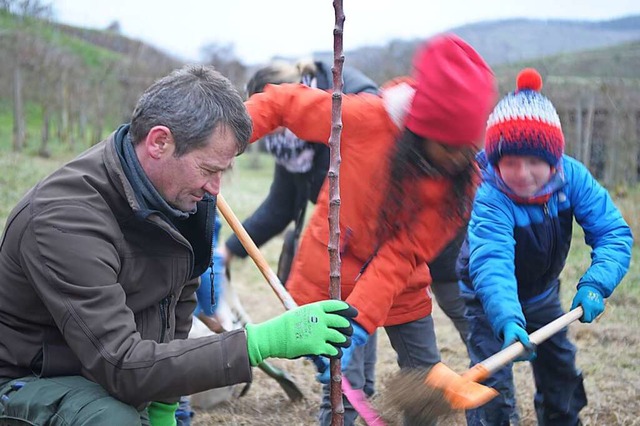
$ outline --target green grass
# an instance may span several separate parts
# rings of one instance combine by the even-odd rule
[[[25,156],[36,156],[40,150],[42,127],[42,110],[40,106],[33,102],[27,102],[25,107],[26,131],[26,137],[24,149]],[[0,99],[0,155],[13,150],[13,113],[11,101]],[[75,132],[77,147],[73,148],[67,143],[61,142],[57,135],[56,121],[52,119],[50,129],[50,141],[48,146],[53,157],[67,158],[75,151],[77,153],[89,147],[92,141],[88,140],[82,141],[76,129],[71,129]],[[92,127],[88,125],[85,132],[87,136],[92,134]],[[110,122],[118,122],[108,118]]]
[[[4,170],[0,175],[0,224],[3,229],[7,216],[14,206],[31,187],[41,179],[59,167],[69,156],[65,158],[61,156],[54,159],[44,159],[21,154],[5,153],[0,154],[0,170]]]
[[[19,31],[34,35],[38,38],[50,43],[51,48],[56,48],[70,53],[74,56],[80,59],[83,65],[93,70],[99,69],[105,66],[109,61],[117,61],[121,59],[121,55],[109,50],[64,33],[54,25],[42,20],[30,18],[21,19],[5,12],[0,12],[0,30],[10,32]]]
[[[69,36],[53,26],[44,26],[39,30],[39,34],[47,41],[63,49],[68,51],[80,59],[85,66],[93,70],[99,70],[105,67],[108,63],[118,61],[122,59],[122,55],[75,37]]]
[[[640,315],[632,314],[640,304],[640,288],[636,285],[640,277],[640,248],[635,243],[632,250],[632,258],[629,271],[607,302],[606,316],[611,317],[616,322],[626,323],[631,326],[640,327]],[[564,269],[561,275],[561,296],[563,304],[568,310],[576,290],[575,286],[590,264],[590,247],[585,244],[582,229],[574,223],[574,233],[571,249]]]
[[[26,134],[27,138],[26,143],[26,148],[33,147],[39,144],[42,122],[42,112],[40,107],[32,102],[25,105]],[[11,102],[7,101],[0,101],[0,150],[4,151],[12,149],[13,137],[13,108]]]

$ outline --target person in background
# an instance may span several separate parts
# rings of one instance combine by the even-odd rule
[[[201,282],[196,292],[197,304],[193,315],[204,321],[208,328],[217,333],[225,331],[222,325],[223,321],[216,318],[216,311],[220,300],[223,295],[225,278],[225,265],[223,252],[219,246],[219,238],[222,225],[218,212],[216,211],[214,222],[213,251],[213,262],[200,277]]]
[[[342,358],[343,373],[355,389],[364,388],[364,349],[370,335],[380,326],[385,327],[401,368],[428,367],[440,361],[431,314],[431,300],[426,290],[431,280],[427,266],[466,222],[476,184],[473,159],[482,143],[486,120],[497,96],[495,78],[489,66],[466,42],[451,33],[432,38],[418,49],[414,61],[414,78],[389,87],[379,96],[368,94],[344,95],[342,99],[340,243],[342,298],[359,310],[353,322],[353,343]],[[304,140],[328,142],[331,130],[332,94],[299,84],[266,85],[264,92],[252,95],[245,104],[254,123],[252,142],[283,126]],[[328,222],[328,184],[321,189],[313,214],[301,240],[287,284],[288,289],[298,304],[303,305],[327,298],[329,293]],[[321,424],[329,425],[331,416],[329,386],[325,384],[319,417]],[[345,401],[344,425],[354,425],[357,415],[349,402]],[[328,384],[329,378],[326,371],[319,379]],[[406,424],[416,424],[406,415]]]
[[[466,317],[466,307],[464,299],[461,297],[456,269],[456,263],[461,246],[465,238],[466,232],[466,224],[458,232],[455,236],[435,259],[428,264],[432,281],[430,289],[438,305],[446,315],[453,323],[465,347],[470,329],[469,321]]]
[[[308,142],[298,138],[289,130],[283,127],[261,138],[267,151],[275,157],[274,177],[266,199],[243,223],[244,228],[255,243],[259,247],[283,231],[293,220],[295,228],[286,232],[277,270],[278,277],[285,286],[303,227],[307,205],[309,201],[315,204],[329,168],[329,147],[325,144]],[[294,65],[283,61],[277,61],[257,70],[247,84],[247,96],[262,92],[267,84],[301,83],[307,86],[329,91],[333,86],[331,66],[323,61],[302,60]],[[372,80],[355,68],[345,66],[343,70],[343,93],[378,93],[378,87]],[[369,397],[375,393],[374,383],[376,356],[376,336],[374,332],[366,351],[366,384],[364,390]],[[227,268],[234,258],[244,259],[248,254],[235,234],[231,234],[221,249]]]
[[[304,224],[304,218],[308,200],[315,204],[329,168],[329,147],[320,143],[311,143],[300,139],[288,129],[282,127],[261,138],[267,151],[275,157],[274,177],[268,195],[256,211],[243,221],[244,228],[255,243],[259,247],[283,231],[293,220],[295,229],[285,235],[285,243],[278,267],[278,276],[282,283],[286,283],[298,239]],[[267,84],[299,83],[329,91],[333,86],[331,67],[322,61],[301,61],[294,65],[283,61],[277,61],[257,70],[247,84],[247,96],[262,92]],[[365,93],[378,94],[378,88],[374,82],[357,69],[345,65],[343,72],[343,93]],[[235,258],[246,258],[247,253],[237,237],[233,234],[226,241],[223,249],[226,265]]]
[[[228,80],[209,66],[186,66],[155,82],[139,98],[130,123],[121,126],[107,138],[39,182],[18,203],[9,215],[0,243],[0,423],[20,421],[31,424],[115,425],[173,425],[179,396],[252,380],[251,368],[269,357],[294,358],[307,355],[341,356],[342,348],[350,345],[351,321],[357,312],[343,301],[328,300],[297,308],[265,322],[227,333],[188,340],[199,277],[211,263],[215,196],[219,192],[221,175],[244,149],[251,133],[251,122],[241,98]]]
[[[605,310],[605,298],[610,296],[628,270],[633,240],[629,227],[605,190],[581,163],[564,154],[564,138],[559,118],[552,103],[541,93],[542,79],[535,69],[525,69],[517,76],[517,88],[498,103],[487,122],[485,151],[477,156],[482,168],[483,182],[477,192],[469,225],[467,239],[461,251],[459,266],[471,329],[468,344],[472,366],[515,342],[520,342],[530,349],[521,360],[531,360],[536,389],[534,402],[539,425],[580,425],[579,412],[587,404],[582,375],[575,365],[576,347],[568,340],[566,328],[536,347],[531,347],[528,335],[564,314],[559,297],[559,275],[565,264],[571,243],[573,219],[583,228],[586,243],[592,248],[590,265],[578,282],[571,308],[583,307],[582,322],[590,323]],[[492,374],[484,383],[499,391],[499,396],[484,406],[466,412],[468,425],[506,425],[519,423],[511,364]]]

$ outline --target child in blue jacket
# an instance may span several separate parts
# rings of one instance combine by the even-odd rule
[[[630,229],[607,192],[580,162],[564,154],[564,139],[559,118],[551,102],[541,94],[542,80],[537,71],[525,68],[517,77],[517,90],[509,94],[498,103],[488,121],[484,151],[478,157],[484,180],[477,192],[465,243],[458,261],[462,294],[466,301],[471,328],[468,345],[472,366],[518,340],[530,348],[528,334],[564,314],[559,298],[559,275],[565,264],[571,242],[573,219],[584,229],[586,243],[592,248],[591,264],[579,281],[571,309],[581,305],[585,311],[580,321],[589,323],[604,311],[604,299],[609,297],[628,270],[633,240]],[[576,347],[568,340],[566,328],[530,351],[522,360],[531,360],[536,388],[534,401],[539,425],[580,425],[579,412],[587,403],[582,376],[575,364]],[[466,413],[469,425],[505,425],[518,423],[512,369],[510,364],[496,373],[484,383],[500,391],[500,396],[484,406]]]

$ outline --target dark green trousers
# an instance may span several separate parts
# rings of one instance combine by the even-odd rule
[[[146,410],[139,412],[134,408],[112,397],[99,385],[80,376],[72,376],[56,377],[41,379],[31,376],[6,382],[0,379],[0,425],[31,425],[46,426],[93,425],[98,426],[105,425],[148,425]]]

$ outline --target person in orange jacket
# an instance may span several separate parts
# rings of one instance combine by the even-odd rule
[[[443,34],[428,40],[415,54],[413,76],[385,89],[380,96],[369,94],[344,95],[342,99],[342,120],[340,182],[340,238],[342,298],[357,308],[359,313],[353,322],[353,343],[342,358],[343,373],[355,389],[364,387],[364,351],[369,335],[383,325],[398,356],[399,368],[428,367],[440,361],[431,314],[431,301],[427,289],[431,281],[427,265],[454,236],[467,217],[477,182],[474,155],[482,145],[485,123],[497,97],[495,76],[481,56],[463,40],[453,34]],[[328,142],[331,130],[332,94],[298,84],[266,85],[264,92],[253,95],[245,103],[253,122],[252,142],[282,126],[287,128],[304,140]],[[328,211],[328,185],[325,181],[309,224],[303,235],[288,282],[288,290],[300,305],[329,298]],[[319,417],[321,424],[330,424],[329,386],[325,385]],[[353,425],[358,414],[345,399],[344,425]],[[328,384],[328,372],[318,378]]]

